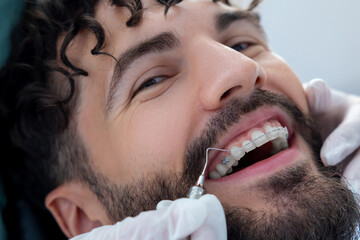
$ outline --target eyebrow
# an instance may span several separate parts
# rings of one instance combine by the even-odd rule
[[[172,32],[163,32],[159,34],[152,37],[151,38],[137,44],[124,52],[117,60],[113,75],[110,82],[109,92],[106,103],[105,107],[105,111],[108,112],[112,109],[114,100],[114,96],[116,92],[117,88],[121,81],[123,75],[127,70],[132,63],[139,58],[152,53],[160,53],[172,50],[180,45],[180,41],[178,36]]]
[[[105,113],[108,113],[113,108],[115,96],[118,86],[122,81],[122,76],[128,69],[133,62],[139,58],[152,53],[162,53],[171,50],[180,46],[180,40],[178,36],[173,32],[163,32],[158,34],[151,38],[139,43],[122,53],[118,59],[115,67],[113,75],[110,82],[109,92],[108,96],[106,100],[105,109]],[[241,10],[230,12],[222,12],[215,16],[215,27],[218,32],[221,32],[225,30],[234,22],[241,20],[248,20],[257,26],[261,28],[259,24],[258,17],[253,13],[247,11]]]
[[[235,10],[237,11],[219,13],[216,17],[215,21],[215,25],[218,32],[221,32],[227,29],[233,22],[241,20],[247,20],[262,30],[262,28],[259,23],[260,17],[258,14],[244,10]]]

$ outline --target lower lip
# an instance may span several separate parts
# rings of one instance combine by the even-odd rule
[[[224,183],[229,181],[233,182],[234,181],[243,181],[248,180],[254,178],[261,178],[266,177],[284,168],[289,166],[295,162],[300,152],[297,144],[296,137],[292,135],[292,139],[290,147],[288,149],[284,150],[277,154],[254,164],[242,170],[228,176],[217,179],[206,179],[207,183],[208,182]]]

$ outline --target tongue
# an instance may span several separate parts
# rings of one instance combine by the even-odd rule
[[[245,154],[245,155],[239,162],[238,166],[234,167],[233,169],[233,173],[241,170],[254,164],[271,156],[270,153],[272,149],[272,144],[270,141],[262,146],[255,149],[250,152]]]

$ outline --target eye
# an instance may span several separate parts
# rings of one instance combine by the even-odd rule
[[[254,45],[253,43],[249,42],[242,42],[238,43],[230,47],[233,48],[235,50],[240,52],[245,50],[251,46]]]
[[[157,77],[152,77],[147,80],[137,89],[133,95],[134,96],[141,91],[142,91],[150,87],[156,86],[155,85],[160,83],[169,78],[168,76],[155,76]]]

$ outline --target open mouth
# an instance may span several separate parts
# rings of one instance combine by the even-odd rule
[[[213,179],[217,179],[225,177],[245,169],[254,164],[264,160],[288,148],[289,146],[289,136],[287,128],[282,126],[276,119],[264,122],[261,127],[254,128],[248,131],[244,135],[249,137],[242,138],[238,141],[229,145],[227,154],[222,157],[220,163],[216,164],[216,169],[210,172],[208,178]]]

